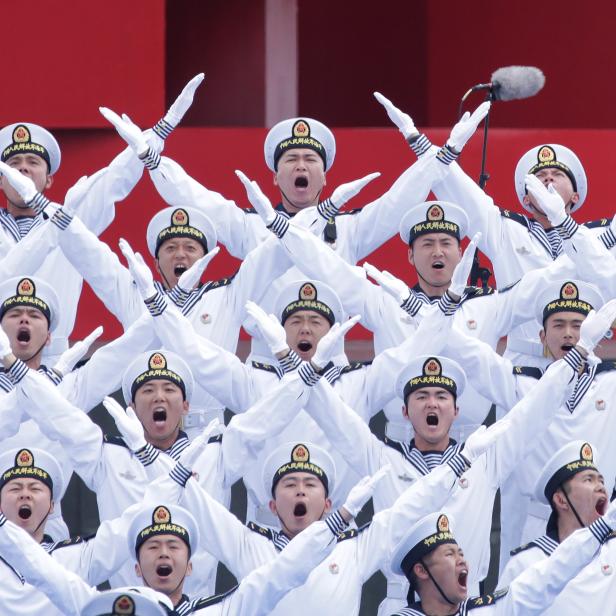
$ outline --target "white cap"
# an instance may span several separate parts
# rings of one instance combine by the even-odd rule
[[[315,475],[324,485],[328,494],[333,492],[336,476],[335,463],[331,456],[322,448],[310,442],[299,443],[295,442],[288,442],[278,447],[269,455],[264,464],[263,471],[263,483],[266,494],[272,494],[274,487],[282,477],[289,474],[303,472]]]
[[[267,165],[274,173],[277,169],[278,160],[285,150],[295,148],[305,148],[314,150],[323,159],[325,172],[330,169],[335,159],[336,145],[334,136],[330,129],[319,121],[309,118],[292,118],[280,122],[270,129],[266,137],[264,145],[264,157]]]
[[[464,210],[455,204],[443,201],[427,201],[419,204],[409,209],[400,222],[399,231],[401,239],[405,244],[409,244],[419,236],[429,233],[446,233],[454,236],[459,240],[463,239],[466,235],[469,224],[468,218]]]
[[[49,174],[53,175],[59,168],[61,160],[61,154],[59,146],[54,136],[44,128],[36,124],[20,122],[5,127],[0,130],[0,160],[6,162],[12,155],[31,153],[38,155],[46,161],[49,167]]]
[[[184,390],[185,400],[190,401],[194,387],[194,381],[192,373],[186,362],[176,354],[170,351],[154,350],[140,354],[129,366],[123,374],[122,385],[122,391],[126,404],[133,402],[133,395],[139,387],[148,381],[161,379],[170,381]]]
[[[406,399],[411,392],[422,387],[440,387],[449,391],[457,397],[463,393],[467,380],[464,371],[458,363],[445,357],[437,356],[422,355],[414,358],[401,370],[396,379],[395,391],[397,396],[403,399],[406,405]]]
[[[182,237],[193,239],[201,244],[206,252],[210,251],[217,245],[217,235],[214,225],[208,216],[197,209],[188,207],[180,208],[166,208],[158,212],[149,222],[146,234],[148,249],[153,257],[157,256],[158,249],[163,242],[171,238]]]
[[[25,306],[38,309],[47,317],[49,324],[49,331],[53,332],[57,325],[59,318],[59,301],[54,289],[44,281],[34,277],[14,277],[0,283],[0,320],[9,309],[19,306]]]
[[[275,313],[284,325],[285,320],[292,314],[301,310],[311,310],[324,316],[332,326],[336,322],[342,323],[346,317],[341,301],[336,292],[328,285],[319,281],[302,279],[288,283],[282,288],[275,301]]]
[[[56,458],[46,451],[35,448],[26,447],[22,448],[12,448],[0,454],[0,489],[11,480],[23,478],[36,479],[48,486],[52,493],[52,500],[59,501],[65,488],[62,470]]]
[[[165,595],[150,588],[142,587],[137,588],[131,587],[124,587],[99,593],[84,605],[80,612],[81,616],[166,616],[174,610],[173,605],[170,599]]]
[[[587,178],[581,162],[574,152],[567,147],[557,144],[545,144],[531,149],[520,158],[516,167],[514,178],[516,192],[520,202],[525,209],[532,212],[531,207],[523,202],[526,195],[525,175],[534,174],[545,168],[559,168],[568,175],[572,182],[574,190],[579,196],[578,202],[571,207],[572,213],[581,207],[585,200],[587,193]]]
[[[604,300],[598,289],[593,285],[579,281],[561,280],[546,284],[543,290],[538,294],[535,305],[535,317],[539,323],[543,323],[552,314],[558,312],[577,312],[585,316],[593,309],[598,310],[603,305]]]

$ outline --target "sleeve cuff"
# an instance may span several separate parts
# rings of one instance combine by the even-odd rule
[[[447,166],[454,162],[458,158],[460,153],[455,153],[450,146],[446,145],[439,150],[436,156],[437,160],[443,164]]]
[[[160,155],[151,148],[148,148],[147,152],[144,158],[140,158],[146,168],[150,171],[154,170],[160,165],[161,159]]]
[[[421,308],[423,303],[417,296],[411,288],[410,290],[410,294],[408,298],[402,302],[400,306],[406,313],[413,317],[417,315]]]
[[[151,444],[147,443],[145,446],[134,454],[144,467],[151,465],[158,457],[160,453],[160,451],[153,447]]]
[[[612,531],[610,527],[603,518],[599,518],[588,527],[591,532],[600,544],[603,544],[608,538]]]
[[[582,368],[584,363],[584,359],[581,353],[574,347],[567,352],[563,359],[572,369],[575,373],[581,368]]]
[[[175,127],[168,122],[162,117],[152,129],[154,133],[158,135],[164,141],[171,133]]]
[[[324,520],[324,521],[334,536],[336,537],[346,529],[349,525],[344,519],[339,511],[336,511],[329,514]]]
[[[274,233],[277,237],[281,239],[286,233],[288,229],[289,225],[289,220],[285,217],[278,213],[277,212],[274,220],[267,228]]]
[[[166,310],[167,304],[166,297],[159,291],[157,291],[154,296],[145,300],[144,301],[146,307],[152,316],[155,317],[159,316]]]
[[[450,458],[447,462],[448,466],[453,470],[457,477],[461,477],[470,467],[470,462],[460,451]]]
[[[309,362],[303,362],[300,366],[298,370],[299,375],[306,385],[311,386],[315,385],[319,380],[321,375],[317,373]]]
[[[615,246],[616,246],[616,236],[611,228],[607,228],[599,237],[605,247],[609,250]]]
[[[335,217],[338,212],[338,208],[334,205],[330,198],[329,198],[317,204],[317,210],[320,216],[327,221]]]
[[[291,350],[290,351],[287,356],[279,360],[278,359],[278,364],[285,374],[289,373],[299,368],[301,364],[301,360],[295,351]]]
[[[18,358],[8,370],[7,373],[9,378],[14,385],[16,385],[25,377],[28,372],[28,368],[26,364]]]
[[[575,233],[577,231],[578,225],[572,218],[571,216],[567,215],[564,221],[555,227],[556,230],[562,239],[566,240],[571,238]]]
[[[428,151],[432,145],[431,141],[423,134],[418,135],[413,135],[406,139],[409,145],[415,154],[419,158]]]
[[[172,479],[182,487],[185,487],[188,480],[192,475],[191,471],[181,464],[181,462],[177,462],[173,469],[171,470],[170,475],[171,479]]]

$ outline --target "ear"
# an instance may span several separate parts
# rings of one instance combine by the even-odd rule
[[[54,176],[52,175],[47,175],[44,190],[45,190],[49,188],[53,185],[54,181]]]
[[[190,403],[186,400],[184,400],[182,404],[182,416],[188,415]]]
[[[273,175],[273,184],[276,186],[278,186],[277,175],[278,175],[277,172],[274,172]]]
[[[454,414],[454,418],[458,416],[459,414],[459,406],[456,405],[455,408]]]
[[[413,250],[412,246],[409,246],[408,251],[408,260],[410,264],[414,266]]]
[[[49,331],[48,330],[47,336],[45,341],[44,346],[48,346],[50,344],[51,340],[51,335]]]
[[[135,572],[137,576],[137,577],[141,578],[143,577],[139,562],[136,562],[135,565]]]
[[[402,417],[410,421],[410,419],[408,409],[406,405],[404,403],[402,406]]]
[[[326,173],[327,172],[323,171],[323,186],[326,186],[327,184],[326,177]]]
[[[324,513],[327,514],[331,512],[332,508],[332,502],[330,498],[326,498],[325,500],[325,504]]]
[[[552,502],[558,511],[565,511],[569,509],[568,503],[563,493],[561,487],[555,491],[555,492],[552,498]]]
[[[575,205],[579,200],[579,193],[575,192],[574,192],[570,200],[571,205]]]
[[[161,274],[161,270],[159,264],[159,260],[157,256],[155,259],[155,268],[157,272],[157,273]]]
[[[525,194],[522,200],[523,204],[527,206],[531,205],[530,204],[530,200],[528,196],[528,194]]]
[[[186,571],[185,576],[190,576],[192,573],[192,562],[190,561],[189,560]]]
[[[50,501],[50,505],[49,514],[51,514],[54,510],[55,506],[55,502],[52,500]]]
[[[277,515],[277,509],[275,501],[273,499],[269,501],[269,508],[272,514]]]
[[[413,571],[417,578],[423,580],[424,580],[428,579],[428,575],[426,570],[422,564],[420,563],[416,563],[413,567]]]
[[[542,328],[539,333],[540,342],[543,344],[545,344],[546,337],[545,330]]]

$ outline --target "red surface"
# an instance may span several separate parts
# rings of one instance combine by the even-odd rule
[[[605,147],[616,135],[616,131],[580,130],[519,130],[495,129],[490,133],[488,167],[491,177],[487,190],[500,205],[521,211],[513,189],[513,171],[520,155],[533,145],[552,140],[568,145],[578,153],[586,167],[589,178],[589,190],[587,202],[577,216],[580,221],[612,215],[613,181],[604,170],[616,167],[616,152]],[[250,177],[257,180],[274,203],[279,199],[272,183],[272,175],[264,164],[262,150],[265,129],[211,129],[195,128],[177,130],[169,139],[167,153],[178,161],[191,175],[210,188],[218,191],[245,207],[247,203],[243,189],[233,172],[238,167]],[[358,207],[374,199],[386,189],[414,158],[398,131],[390,129],[335,129],[338,147],[336,161],[328,176],[327,195],[339,184],[377,170],[383,174],[362,192],[348,207]],[[66,189],[83,174],[90,174],[107,163],[122,148],[122,142],[110,131],[65,131],[58,134],[63,151],[64,160],[50,195],[60,201]],[[118,237],[127,237],[134,247],[146,254],[145,231],[149,218],[163,205],[146,173],[131,196],[117,206],[117,217],[110,229],[102,237],[116,249]],[[119,327],[88,289],[83,293],[74,337],[81,337],[102,321],[106,326],[105,336],[109,339],[120,333]],[[376,267],[385,268],[410,282],[414,282],[406,257],[406,248],[397,236],[369,258]],[[462,164],[474,178],[478,175],[481,139],[476,135],[463,154]],[[233,272],[238,263],[223,252],[214,261],[208,271],[208,278],[218,278]],[[427,134],[437,143],[441,143],[449,132],[444,129],[431,129]],[[358,329],[351,337],[367,336]]]

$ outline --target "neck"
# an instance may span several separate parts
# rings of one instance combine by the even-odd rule
[[[298,206],[292,203],[284,193],[280,190],[281,196],[281,201],[284,208],[289,214],[296,214],[304,209],[318,205],[320,195],[321,191],[317,193],[311,203],[309,203]]]
[[[418,283],[421,289],[424,293],[430,297],[439,297],[443,295],[446,291],[450,284],[450,281],[446,285],[438,286],[434,286],[427,282],[417,271],[418,279]]]
[[[41,361],[41,353],[38,353],[38,354],[24,362],[27,366],[29,368],[34,370],[38,370],[40,367],[42,362]]]
[[[435,443],[432,443],[424,439],[416,433],[414,439],[415,446],[420,452],[435,451],[440,452],[444,452],[449,444],[449,434],[445,435],[441,440]]]
[[[153,439],[149,434],[145,434],[146,441],[154,447],[160,450],[164,451],[170,448],[176,441],[179,435],[179,428],[174,431],[172,435],[163,439]]]
[[[426,615],[433,616],[450,616],[456,614],[459,609],[459,604],[455,605],[452,605],[444,601],[444,600],[440,595],[438,596],[421,597],[421,604],[422,610]]]
[[[563,541],[568,537],[575,531],[580,529],[580,525],[574,514],[570,513],[571,514],[565,515],[558,514],[558,520],[557,524],[558,536],[559,544]]]
[[[32,208],[22,207],[16,205],[9,201],[7,201],[6,209],[13,217],[28,216],[34,217],[36,213]]]
[[[182,600],[183,594],[183,587],[184,579],[182,582],[173,592],[167,595],[171,601],[175,609],[178,605]]]

